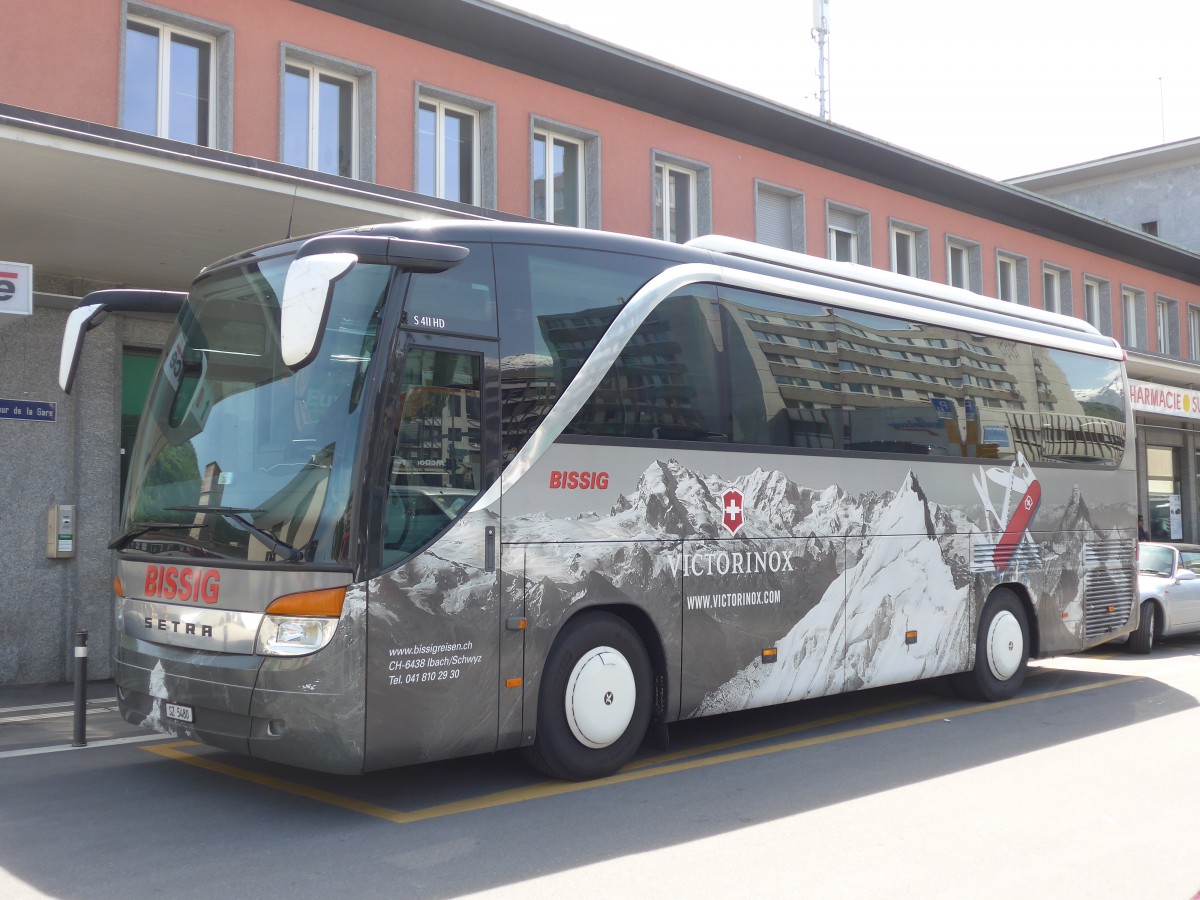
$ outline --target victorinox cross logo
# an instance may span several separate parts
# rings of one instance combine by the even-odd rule
[[[722,494],[723,516],[723,524],[731,535],[735,535],[744,523],[743,512],[743,496],[741,492],[735,489],[729,489]]]

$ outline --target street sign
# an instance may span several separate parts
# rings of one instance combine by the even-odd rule
[[[56,422],[57,403],[52,401],[18,400],[0,399],[0,418],[45,422]]]

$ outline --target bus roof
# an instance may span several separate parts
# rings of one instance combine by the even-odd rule
[[[1121,345],[1081,319],[992,298],[955,287],[858,264],[838,262],[726,236],[705,235],[683,244],[623,234],[540,223],[475,220],[425,220],[385,223],[338,230],[325,234],[366,234],[442,242],[479,242],[536,244],[623,253],[650,257],[676,264],[700,262],[768,274],[789,280],[845,290],[848,282],[863,295],[940,313],[951,311],[987,322],[1020,327],[1031,332],[1067,337],[1093,345],[1107,356]],[[253,258],[285,252],[317,234],[266,245],[225,258],[207,267],[202,274]]]

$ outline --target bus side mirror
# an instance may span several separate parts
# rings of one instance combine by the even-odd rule
[[[292,370],[298,370],[313,360],[319,345],[319,338],[327,321],[334,286],[338,280],[349,272],[359,259],[352,253],[335,252],[298,257],[291,262],[287,271],[281,303],[280,336],[281,361]]]
[[[182,292],[128,289],[108,289],[89,293],[69,315],[66,324],[60,353],[59,382],[64,393],[70,394],[81,355],[84,337],[88,331],[103,322],[108,312],[150,312],[177,315],[188,295]]]
[[[334,285],[359,262],[394,266],[410,272],[433,273],[444,271],[462,262],[469,254],[469,248],[456,245],[405,239],[367,233],[325,235],[312,238],[303,244],[288,269],[281,304],[280,345],[282,362],[294,371],[304,367],[315,357],[328,316]]]
[[[64,393],[70,394],[81,355],[84,336],[102,315],[104,310],[101,304],[91,304],[86,306],[82,305],[71,311],[66,322],[60,354],[59,383]]]

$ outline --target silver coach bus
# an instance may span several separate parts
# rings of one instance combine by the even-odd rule
[[[252,756],[342,774],[517,747],[549,775],[573,780],[607,775],[631,760],[647,733],[677,720],[942,675],[967,697],[998,701],[1019,690],[1029,658],[1080,651],[1134,627],[1135,476],[1122,349],[1086,323],[922,281],[709,235],[684,246],[590,231],[511,223],[445,222],[384,225],[281,243],[228,258],[202,271],[185,297],[149,396],[133,455],[117,550],[115,680],[126,720]],[[103,311],[160,305],[147,291],[91,294],[69,319],[59,377],[69,390],[84,333]]]

